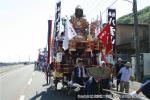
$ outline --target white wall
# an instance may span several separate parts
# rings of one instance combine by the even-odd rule
[[[150,77],[150,53],[143,53],[144,57],[143,55],[144,59],[143,58],[144,61],[144,76],[145,76],[149,75]]]

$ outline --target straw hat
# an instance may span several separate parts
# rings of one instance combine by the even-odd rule
[[[89,67],[91,68],[87,68],[87,71],[89,75],[100,78],[106,78],[110,77],[110,70],[107,68],[103,68],[99,67],[101,68],[95,67]]]
[[[131,63],[129,62],[128,62],[124,65],[130,67],[131,67]]]

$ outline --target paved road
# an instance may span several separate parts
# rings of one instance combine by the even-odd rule
[[[27,65],[22,67],[11,71],[3,73],[2,76],[0,73],[0,100],[51,100],[62,100],[62,97],[65,100],[74,100],[74,98],[75,97],[66,95],[67,94],[66,91],[56,91],[49,88],[51,87],[44,84],[46,83],[44,73],[40,72],[34,71],[34,69],[33,65]]]
[[[75,100],[75,97],[70,95],[67,95],[67,91],[61,90],[62,91],[58,90],[57,91],[50,88],[50,86],[45,84],[46,83],[45,76],[43,72],[34,71],[34,65],[19,65],[23,67],[18,67],[15,69],[3,72],[2,75],[0,72],[0,100]],[[132,86],[133,90],[131,89],[132,92],[134,89],[134,88],[139,87],[139,84],[138,84],[134,82],[133,81],[131,88]],[[115,100],[117,99],[112,99]]]
[[[0,68],[0,76],[2,76],[4,74],[8,73],[10,71],[18,69],[16,68],[20,68],[24,67],[24,64],[18,64],[14,65],[2,66]]]
[[[20,94],[22,91],[26,86],[26,84],[31,76],[33,71],[33,67],[30,65],[26,66],[23,67],[19,68],[18,68],[14,70],[14,69],[11,71],[3,73],[0,77],[0,100],[16,100],[18,99]]]

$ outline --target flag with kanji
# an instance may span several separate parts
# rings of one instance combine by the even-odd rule
[[[74,29],[71,23],[67,17],[66,21],[65,34],[63,42],[63,46],[64,50],[68,49],[69,39],[70,41],[73,37],[77,36],[77,34]]]
[[[106,46],[106,52],[105,50],[106,54],[107,55],[110,51],[111,53],[112,48],[112,44],[111,35],[109,32],[107,36],[107,39],[106,43],[107,41]]]
[[[111,37],[110,30],[110,26],[108,22],[100,33],[99,32],[98,39],[100,39],[101,40],[103,45],[105,49],[105,53],[106,55],[111,51],[112,47]]]

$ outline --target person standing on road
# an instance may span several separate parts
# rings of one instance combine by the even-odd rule
[[[53,87],[54,85],[54,62],[51,62],[51,64],[49,64],[48,69],[49,82],[50,86]]]
[[[48,80],[49,80],[48,77],[49,79],[48,72],[48,65],[49,64],[45,63],[44,62],[43,71],[45,74],[46,83],[48,84],[49,83]]]
[[[124,92],[125,89],[125,93],[129,93],[129,80],[132,74],[132,69],[129,67],[131,67],[131,63],[129,62],[128,61],[125,65],[125,67],[121,68],[119,72],[119,74],[121,74],[120,88],[120,92]]]
[[[115,65],[115,70],[117,82],[116,84],[117,90],[118,92],[118,88],[120,83],[121,74],[119,74],[120,69],[123,67],[124,67],[124,65],[121,58],[118,58],[118,60],[116,64]]]
[[[52,73],[51,72],[51,64],[48,64],[47,67],[47,71],[48,77],[47,75],[48,83],[49,85],[51,81],[50,81]]]

